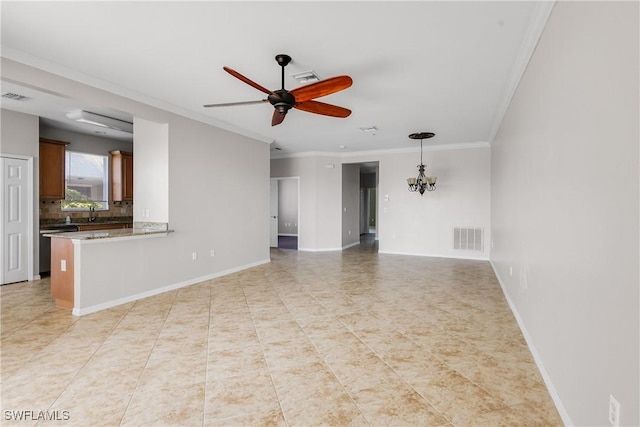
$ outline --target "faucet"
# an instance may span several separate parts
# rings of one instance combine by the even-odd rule
[[[90,215],[88,219],[89,222],[94,222],[96,220],[95,213],[95,209],[92,205],[89,210],[90,210]]]

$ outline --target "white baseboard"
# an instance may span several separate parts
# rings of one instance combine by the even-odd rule
[[[516,307],[506,291],[506,288],[494,263],[490,261],[493,270],[500,285],[504,295],[522,333],[529,349],[539,370],[552,399],[563,421],[564,425],[569,426],[574,425],[555,388],[551,379],[542,362],[542,360],[533,343],[532,339],[527,330],[521,317],[518,312]]]
[[[313,252],[324,252],[341,251],[346,249],[360,244],[360,242],[359,241],[337,248],[322,248],[318,249],[310,248],[298,248],[298,251]]]
[[[220,277],[237,272],[261,265],[271,262],[270,258],[252,263],[222,271],[199,277],[180,282],[144,292],[103,303],[83,308],[73,307],[72,314],[76,316],[81,316],[131,302],[188,286],[208,280],[214,279]]]
[[[358,242],[354,242],[350,244],[346,245],[342,247],[342,250],[349,249],[347,248],[353,247],[359,245],[360,245],[360,241],[356,241]]]
[[[318,249],[312,248],[298,248],[298,251],[315,252],[325,252],[338,251],[342,251],[342,247],[337,247],[339,248],[322,248]]]

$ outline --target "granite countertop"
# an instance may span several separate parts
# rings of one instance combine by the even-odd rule
[[[161,229],[155,228],[130,228],[126,229],[112,229],[89,231],[82,231],[58,233],[46,234],[43,236],[54,238],[61,238],[83,240],[105,239],[142,236],[158,234],[165,234],[173,232],[174,230]]]

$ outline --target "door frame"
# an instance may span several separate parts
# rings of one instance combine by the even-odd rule
[[[9,158],[27,161],[27,240],[27,280],[30,281],[40,279],[39,275],[34,275],[35,253],[36,246],[34,236],[34,197],[35,191],[34,166],[34,157],[30,156],[10,154],[0,153],[0,158]],[[2,241],[0,244],[0,256],[4,258],[4,249],[5,234],[4,225],[4,209],[0,209],[0,234]],[[0,270],[0,284],[4,283],[4,271]],[[2,179],[4,182],[4,169],[2,172]]]
[[[297,181],[297,227],[298,249],[300,246],[301,233],[300,210],[300,202],[301,204],[300,195],[300,176],[289,176],[287,177],[271,177],[269,182],[277,181],[293,179]],[[279,217],[279,208],[278,211],[278,219]],[[279,189],[276,190],[279,192]],[[279,199],[279,193],[278,196]]]
[[[274,179],[270,179],[269,194],[269,248],[278,248],[278,233],[279,211],[279,196],[278,181]],[[273,223],[275,218],[275,224]]]

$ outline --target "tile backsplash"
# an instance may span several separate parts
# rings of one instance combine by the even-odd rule
[[[73,222],[81,221],[89,218],[89,211],[62,211],[60,201],[47,201],[41,200],[39,209],[40,215],[40,220],[50,220],[59,219],[64,221],[68,215]],[[133,202],[111,202],[109,205],[109,209],[104,211],[95,211],[95,216],[98,218],[123,217],[133,217]]]

